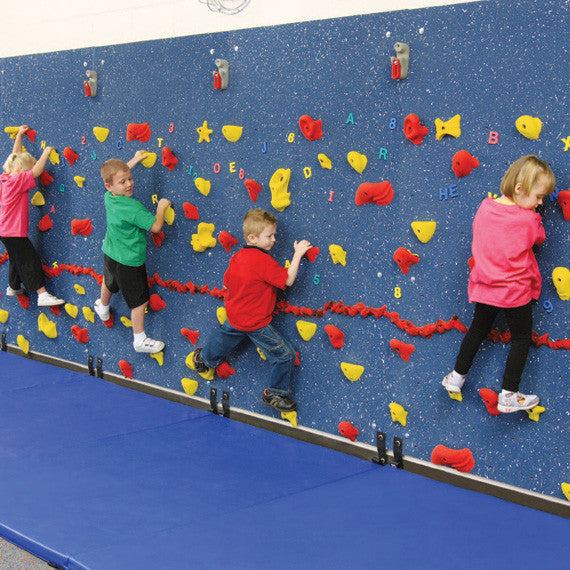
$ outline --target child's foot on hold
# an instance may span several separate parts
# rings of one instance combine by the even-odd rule
[[[297,408],[297,403],[293,400],[285,396],[269,392],[266,388],[263,394],[261,400],[264,405],[273,407],[277,410],[281,412],[286,412],[295,411]]]
[[[9,296],[16,296],[25,294],[25,290],[24,288],[14,289],[9,286],[8,286],[6,291],[6,295]]]
[[[194,366],[194,370],[200,374],[207,373],[210,369],[202,360],[200,355],[203,348],[197,348],[193,353],[192,361]]]
[[[465,375],[458,374],[455,370],[450,373],[443,378],[442,384],[448,392],[456,393],[460,393],[466,378]]]
[[[136,352],[143,353],[154,354],[162,351],[165,347],[165,343],[161,341],[156,340],[146,337],[139,343],[133,341],[133,346]]]
[[[48,292],[43,292],[38,295],[37,305],[46,307],[55,306],[61,305],[65,303],[65,301],[56,297]]]
[[[497,407],[498,411],[505,413],[527,410],[532,408],[539,404],[539,397],[535,395],[526,395],[519,392],[510,392],[503,390],[499,395]]]
[[[106,307],[102,304],[100,299],[99,299],[95,301],[94,307],[95,311],[99,317],[103,322],[105,322],[109,320],[111,316],[110,314],[110,310],[109,306],[106,306]]]

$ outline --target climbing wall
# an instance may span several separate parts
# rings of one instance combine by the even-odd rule
[[[38,157],[43,142],[56,148],[46,169],[53,181],[44,179],[31,210],[30,236],[44,259],[49,289],[69,303],[58,315],[37,309],[33,294],[28,309],[13,298],[0,297],[2,324],[8,342],[76,362],[86,363],[88,354],[102,359],[105,371],[131,373],[136,378],[182,392],[182,379],[197,381],[197,395],[207,397],[211,385],[231,392],[230,404],[268,415],[259,398],[267,384],[268,366],[250,344],[229,355],[224,376],[208,382],[186,367],[186,357],[218,323],[223,273],[240,240],[243,215],[252,207],[266,208],[278,217],[278,241],[271,253],[282,264],[292,257],[294,240],[308,238],[320,252],[303,262],[296,282],[280,300],[274,322],[296,344],[300,363],[295,372],[299,424],[332,433],[342,433],[373,445],[377,429],[404,439],[404,453],[428,461],[436,445],[468,450],[457,463],[474,474],[562,498],[561,482],[569,481],[568,389],[570,306],[553,285],[552,272],[557,267],[570,267],[567,222],[557,194],[568,187],[569,128],[567,112],[568,24],[567,3],[552,1],[539,4],[526,1],[474,3],[5,59],[0,61],[2,153],[9,155],[14,127],[25,123],[37,132],[33,142],[24,136],[24,145]],[[507,165],[524,154],[536,154],[549,161],[557,177],[557,192],[541,209],[548,240],[536,250],[545,284],[534,311],[536,335],[520,389],[541,395],[541,408],[529,414],[491,415],[479,390],[489,399],[498,390],[509,345],[503,320],[482,348],[463,391],[463,401],[452,400],[440,382],[451,368],[472,313],[467,297],[472,219],[481,200],[496,192]],[[101,244],[105,233],[101,163],[112,156],[128,161],[139,148],[156,154],[134,168],[135,196],[151,210],[159,198],[171,199],[175,218],[156,242],[149,235],[147,267],[154,297],[146,322],[146,333],[167,343],[160,359],[133,352],[128,309],[120,297],[113,297],[114,326],[107,328],[91,312],[102,270]],[[0,270],[2,292],[8,280],[5,255]]]

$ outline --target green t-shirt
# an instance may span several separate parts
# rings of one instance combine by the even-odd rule
[[[108,190],[104,196],[107,224],[107,229],[102,248],[103,252],[111,258],[124,265],[138,267],[146,262],[146,233],[151,227],[155,221],[155,217],[138,201],[133,198],[125,196],[115,196]]]

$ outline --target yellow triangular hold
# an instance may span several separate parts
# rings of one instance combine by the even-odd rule
[[[79,188],[83,188],[86,178],[78,175],[76,176],[74,176],[74,181]]]
[[[95,136],[99,142],[104,142],[107,138],[110,132],[108,128],[100,127],[93,127],[93,132]]]
[[[196,187],[202,195],[207,196],[209,195],[211,188],[211,182],[208,180],[204,179],[200,177],[197,177],[194,182]]]
[[[20,334],[17,338],[17,343],[20,349],[27,355],[29,352],[30,347],[29,342],[24,336]]]
[[[213,368],[208,368],[207,372],[197,373],[207,381],[213,380],[215,371]],[[193,358],[195,351],[192,351],[187,357],[185,361],[186,366],[192,370],[195,370]]]
[[[120,319],[121,323],[127,328],[132,328],[132,324],[131,320],[127,317],[126,316],[122,316]]]
[[[562,484],[561,482],[561,487],[562,491],[566,498],[570,501],[570,483],[563,482]]]
[[[199,385],[197,381],[188,378],[184,378],[181,380],[182,386],[186,394],[192,396],[195,394],[197,390]]]
[[[530,419],[536,422],[538,422],[541,414],[545,412],[545,408],[542,406],[538,405],[530,409],[526,410]]]
[[[167,225],[172,225],[174,221],[175,217],[175,213],[174,209],[170,206],[168,206],[168,207],[165,211],[164,216],[164,220]]]
[[[271,178],[269,183],[272,197],[271,204],[276,210],[283,212],[287,207],[291,205],[290,194],[288,191],[288,187],[291,175],[291,169],[278,168],[274,173]]]
[[[5,324],[9,316],[9,312],[7,310],[1,309],[0,310],[0,322]]]
[[[53,339],[57,337],[57,330],[55,322],[49,320],[47,316],[42,312],[38,317],[38,330],[44,333],[46,337]]]
[[[150,357],[156,360],[159,364],[161,367],[163,364],[163,351],[161,351],[157,353],[152,353],[151,352]]]
[[[330,158],[326,155],[322,153],[318,154],[318,159],[320,164],[323,169],[332,169],[332,162]]]
[[[448,390],[448,394],[450,398],[457,401],[462,402],[462,393],[460,392],[449,392]]]
[[[306,341],[310,340],[314,335],[316,333],[317,327],[316,323],[311,322],[302,320],[298,320],[296,323],[297,329],[301,337]]]
[[[262,360],[267,360],[267,358],[265,354],[263,352],[259,347],[257,347],[257,351]]]
[[[220,324],[224,324],[224,323],[227,319],[227,313],[225,307],[222,306],[217,308],[216,313],[217,318]]]
[[[90,307],[84,306],[82,310],[84,316],[86,320],[93,323],[95,322],[94,318],[95,314],[94,312]]]
[[[241,138],[243,131],[243,127],[239,126],[230,125],[226,125],[222,127],[222,132],[225,138],[230,142],[237,142]]]
[[[356,151],[352,151],[347,154],[347,159],[352,168],[361,174],[367,166],[367,156]]]
[[[295,411],[290,411],[288,412],[281,412],[281,415],[282,419],[289,421],[293,427],[297,427],[297,412]]]
[[[364,371],[364,367],[360,365],[343,362],[341,364],[341,369],[347,379],[353,382],[357,381],[360,378]]]
[[[35,206],[41,206],[45,205],[45,200],[43,194],[39,191],[37,191],[33,196],[31,200],[31,204]]]
[[[434,221],[415,221],[411,223],[412,229],[419,240],[423,243],[428,243],[433,236],[437,226],[437,223]]]
[[[59,155],[55,149],[53,147],[49,155],[49,159],[50,161],[53,165],[58,164],[60,163],[60,159]]]
[[[77,293],[81,295],[85,295],[86,292],[85,291],[84,287],[78,284],[74,284],[74,288]]]
[[[72,318],[76,318],[78,314],[78,307],[72,304],[68,303],[64,304],[64,308],[68,315],[72,317]]]
[[[347,253],[340,245],[334,244],[329,245],[329,252],[331,256],[332,260],[334,264],[340,264],[346,267],[346,257]]]
[[[402,426],[406,426],[408,412],[400,404],[393,402],[389,403],[389,407],[393,423],[394,422],[399,422]]]

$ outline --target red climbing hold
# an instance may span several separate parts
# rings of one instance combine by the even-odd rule
[[[297,366],[301,365],[300,364],[300,356],[298,351],[295,351],[295,361],[294,365]]]
[[[480,388],[479,393],[490,415],[496,416],[501,414],[497,407],[498,401],[498,394],[492,390],[487,388]]]
[[[88,217],[87,219],[73,219],[71,222],[71,229],[72,235],[76,235],[80,234],[85,236],[89,236],[92,232],[93,228],[91,221]]]
[[[244,179],[244,183],[249,194],[251,201],[257,201],[258,196],[262,189],[262,186],[256,181],[252,179]]]
[[[46,231],[52,228],[53,227],[53,223],[48,214],[45,214],[40,220],[38,224],[38,228],[42,231]]]
[[[218,237],[219,241],[224,248],[226,252],[230,252],[232,246],[238,244],[239,240],[234,237],[227,231],[224,230],[219,233]]]
[[[344,343],[345,334],[337,327],[328,323],[324,328],[326,332],[333,347],[338,349],[343,347]]]
[[[48,172],[44,170],[40,175],[39,178],[40,184],[44,187],[46,187],[50,185],[54,180],[54,179]]]
[[[420,259],[418,255],[414,254],[409,250],[405,248],[401,247],[394,252],[393,258],[400,268],[403,274],[407,274],[411,266],[418,263]]]
[[[216,368],[216,374],[221,378],[226,379],[232,375],[235,374],[235,369],[228,363],[224,361]]]
[[[405,361],[409,361],[411,355],[415,350],[415,346],[412,344],[408,344],[401,341],[397,339],[390,339],[390,345],[391,349],[398,353],[401,358]]]
[[[19,295],[17,295],[17,298],[22,308],[27,309],[29,308],[29,298],[27,295],[23,294]]]
[[[394,196],[394,191],[390,182],[388,181],[384,181],[379,183],[363,183],[358,188],[355,197],[355,201],[356,205],[360,206],[365,204],[372,203],[383,206],[389,204],[392,200]]]
[[[120,360],[119,362],[119,366],[121,370],[121,371],[125,377],[132,379],[133,377],[132,372],[133,374],[133,368],[131,364],[124,360]]]
[[[312,246],[305,254],[306,258],[312,263],[314,263],[316,259],[320,252],[320,248],[316,247],[317,246]]]
[[[422,142],[424,137],[428,134],[428,128],[421,124],[419,117],[415,114],[409,114],[404,121],[404,136],[414,144],[419,146]]]
[[[299,120],[299,125],[302,133],[308,140],[312,141],[320,139],[323,135],[322,126],[322,120],[316,120],[312,119],[309,115],[302,115]]]
[[[181,330],[181,334],[185,337],[195,346],[197,342],[199,337],[199,332],[195,330],[191,330],[187,328],[182,328]]]
[[[61,313],[61,306],[51,306],[50,309],[51,309],[53,314],[57,316],[59,316]]]
[[[360,431],[355,427],[348,421],[340,422],[338,427],[340,434],[354,442]]]
[[[85,343],[89,341],[88,331],[87,328],[81,328],[77,325],[73,325],[71,328],[71,331],[76,340],[80,343]]]
[[[451,467],[462,472],[469,472],[475,467],[475,461],[471,450],[467,448],[456,450],[442,445],[438,445],[433,449],[431,456],[431,462],[437,465],[443,465]]]
[[[161,247],[163,241],[165,237],[165,235],[163,231],[161,231],[157,233],[152,233],[152,237],[156,247]]]
[[[151,133],[150,125],[147,123],[138,124],[134,123],[129,123],[127,127],[127,133],[126,137],[127,141],[137,140],[142,142],[146,142],[150,139]]]
[[[112,312],[110,313],[110,317],[107,321],[103,321],[103,324],[108,328],[112,328],[114,323],[114,316]]]
[[[198,208],[192,204],[188,202],[184,202],[183,204],[183,208],[185,216],[189,219],[194,220],[199,220]]]
[[[155,293],[155,294],[150,295],[149,304],[150,307],[152,311],[158,312],[165,308],[166,304],[164,300],[159,295]]]
[[[32,129],[28,129],[24,134],[27,136],[32,143],[36,140],[35,139],[37,133],[36,131]]]
[[[559,191],[558,196],[558,202],[562,209],[563,214],[565,221],[570,221],[570,190],[562,190],[564,191]]]
[[[175,156],[170,148],[165,146],[162,150],[162,164],[172,172],[178,162],[178,158]]]
[[[70,165],[72,167],[75,162],[75,161],[79,159],[79,155],[75,152],[69,147],[65,147],[63,153],[64,157]]]
[[[460,150],[453,156],[452,163],[452,169],[458,179],[459,178],[469,175],[473,169],[479,166],[479,161],[474,157],[466,150]]]

